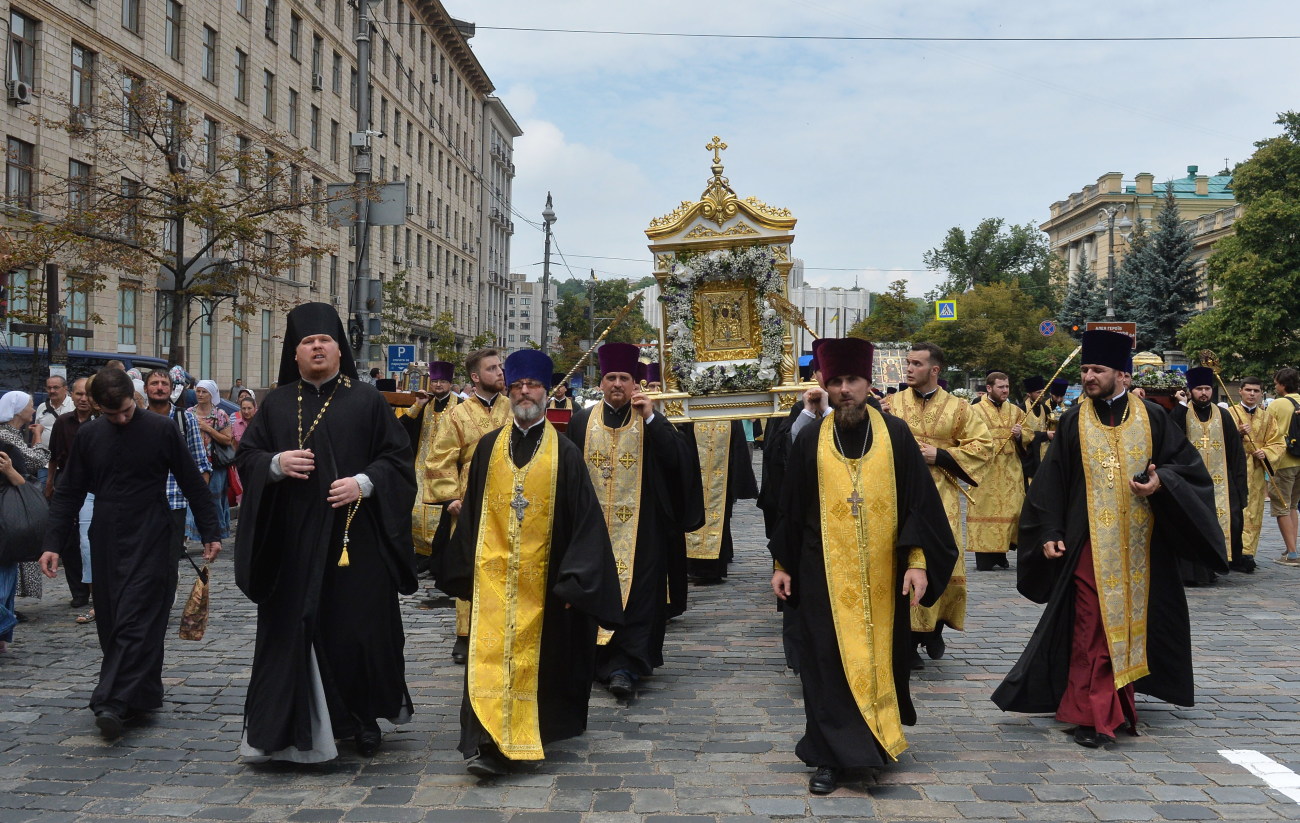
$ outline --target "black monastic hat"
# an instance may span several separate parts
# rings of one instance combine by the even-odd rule
[[[1124,333],[1106,330],[1091,330],[1083,332],[1082,341],[1082,350],[1080,363],[1107,367],[1123,372],[1132,372],[1132,338]]]
[[[1215,381],[1213,372],[1210,368],[1201,366],[1188,369],[1186,376],[1186,385],[1188,389],[1194,388],[1200,386],[1214,386]]]
[[[330,335],[340,346],[340,373],[354,379],[359,379],[344,325],[334,307],[326,303],[314,302],[297,306],[289,312],[283,342],[277,384],[283,386],[298,380],[301,376],[295,357],[298,344],[307,336],[322,334]]]

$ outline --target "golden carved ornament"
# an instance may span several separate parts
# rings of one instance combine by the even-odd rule
[[[742,221],[724,231],[718,231],[702,225],[696,227],[684,236],[688,239],[698,239],[720,237],[752,235],[756,235],[760,233]]]
[[[716,136],[705,148],[713,153],[712,176],[698,202],[682,201],[678,208],[666,215],[652,219],[646,233],[653,241],[668,238],[681,232],[698,216],[721,227],[728,221],[742,213],[759,226],[770,231],[791,231],[797,221],[788,210],[770,206],[753,196],[742,200],[738,197],[723,174],[724,169],[720,153],[728,147]],[[727,236],[720,234],[695,236]]]
[[[679,417],[685,414],[683,401],[678,400],[676,401],[666,401],[664,404],[664,413],[671,417]]]

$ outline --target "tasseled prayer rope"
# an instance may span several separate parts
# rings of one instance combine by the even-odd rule
[[[340,567],[348,567],[350,563],[348,548],[350,538],[349,534],[351,525],[361,502],[361,498],[359,498],[350,505],[346,519],[343,537],[342,553],[337,564]]]

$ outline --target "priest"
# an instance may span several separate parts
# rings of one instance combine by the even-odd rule
[[[975,413],[982,418],[992,438],[993,452],[984,469],[983,478],[978,487],[972,490],[967,515],[966,549],[975,554],[976,570],[983,571],[1009,567],[1007,552],[1016,543],[1016,525],[1025,491],[1022,457],[1024,447],[1020,437],[1026,412],[1009,399],[1010,385],[1009,378],[1004,372],[994,371],[986,376],[986,397],[974,405]]]
[[[696,450],[701,472],[704,499],[705,524],[699,529],[685,536],[689,576],[696,585],[711,585],[721,583],[734,556],[731,520],[736,499],[757,499],[758,491],[742,421],[700,421],[681,425],[681,429]]]
[[[596,676],[618,700],[634,697],[638,682],[663,663],[662,648],[667,619],[683,612],[686,605],[686,564],[684,535],[704,525],[700,468],[689,442],[662,414],[656,414],[650,399],[637,386],[639,347],[625,343],[606,343],[598,351],[603,401],[576,412],[565,432],[582,453],[608,529],[618,571],[624,614],[623,627],[614,632],[602,629],[598,636]]]
[[[891,402],[891,413],[907,424],[918,444],[942,500],[950,528],[955,537],[961,535],[961,497],[968,494],[961,484],[976,487],[981,480],[984,468],[995,449],[984,420],[970,404],[948,392],[938,376],[945,365],[942,349],[934,343],[921,342],[912,346],[905,361],[909,390],[899,392]],[[931,659],[941,659],[947,646],[941,634],[945,626],[964,631],[967,593],[964,563],[959,556],[947,587],[941,599],[932,606],[915,606],[912,612],[912,627],[917,643],[924,646]],[[919,656],[913,653],[911,663],[916,668],[923,666]]]
[[[825,340],[818,354],[824,389],[810,405],[818,420],[803,427],[793,446],[783,488],[780,525],[769,543],[776,566],[771,587],[783,602],[796,601],[806,729],[795,750],[798,758],[815,769],[808,786],[815,795],[833,792],[844,770],[877,767],[894,760],[908,747],[901,726],[915,724],[916,716],[908,688],[912,645],[909,609],[932,605],[941,597],[959,554],[942,502],[917,443],[905,421],[879,413],[867,403],[873,350],[865,339]]]
[[[412,539],[418,565],[427,568],[431,554],[431,546],[438,529],[443,507],[431,494],[432,477],[427,463],[442,421],[449,412],[459,404],[460,398],[451,392],[451,381],[454,375],[454,365],[446,361],[433,361],[428,364],[429,372],[429,391],[416,392],[417,401],[398,418],[407,432],[414,453],[417,494],[412,516]]]
[[[1189,614],[1177,563],[1179,557],[1201,562],[1217,572],[1227,569],[1223,535],[1215,519],[1212,482],[1197,452],[1161,407],[1126,393],[1118,377],[1131,372],[1131,337],[1114,331],[1088,331],[1083,335],[1082,376],[1085,399],[1063,414],[1053,445],[1029,489],[1019,526],[1018,589],[1025,597],[1047,606],[1022,656],[992,697],[1003,711],[1054,713],[1058,720],[1074,725],[1074,742],[1090,748],[1112,744],[1121,725],[1136,733],[1135,691],[1185,707],[1194,703]]]
[[[359,381],[341,319],[329,304],[307,303],[289,312],[277,384],[245,431],[236,457],[245,490],[235,548],[236,583],[257,608],[257,627],[240,754],[255,760],[275,759],[312,763],[336,758],[335,738],[354,737],[358,754],[371,757],[383,742],[377,718],[401,724],[413,715],[404,669],[404,636],[398,596],[417,590],[411,546],[411,515],[417,490],[409,440],[383,396],[372,385]]]
[[[1233,421],[1242,437],[1243,453],[1246,459],[1247,493],[1243,510],[1242,551],[1230,564],[1233,570],[1249,573],[1254,571],[1264,512],[1264,503],[1270,496],[1270,476],[1268,468],[1278,461],[1286,449],[1282,430],[1270,415],[1262,412],[1263,383],[1259,377],[1247,377],[1242,380],[1239,392],[1241,402],[1230,409]]]
[[[470,353],[466,359],[466,370],[472,385],[471,395],[448,413],[429,452],[425,467],[429,479],[425,498],[444,505],[444,516],[434,540],[432,566],[436,580],[439,570],[441,551],[455,528],[468,478],[470,460],[477,442],[483,435],[507,425],[511,416],[509,402],[501,394],[504,388],[502,360],[497,349],[485,348]],[[457,601],[452,658],[454,663],[463,664],[467,661],[470,611],[468,602]]]
[[[556,372],[551,375],[551,384],[554,388],[547,406],[550,409],[573,410],[575,405],[572,400],[568,395],[568,386],[564,382],[565,374]]]
[[[1187,385],[1190,401],[1188,405],[1177,405],[1168,413],[1199,454],[1211,478],[1215,498],[1214,513],[1227,548],[1230,564],[1236,564],[1243,555],[1243,509],[1247,498],[1246,456],[1243,450],[1241,435],[1231,414],[1213,402],[1215,377],[1212,370],[1204,366],[1188,369]],[[1184,584],[1192,586],[1212,585],[1216,579],[1214,571],[1202,564],[1184,560],[1179,562]]]
[[[514,762],[542,760],[545,744],[582,734],[586,727],[590,685],[594,676],[597,625],[613,629],[622,623],[622,598],[606,525],[580,450],[546,421],[544,413],[552,377],[552,360],[543,352],[527,348],[507,356],[503,367],[514,424],[485,435],[476,442],[460,518],[442,563],[442,589],[472,604],[468,661],[460,711],[461,733],[459,748],[472,775],[489,776],[506,773]]]
[[[1046,380],[1040,375],[1034,375],[1022,381],[1022,389],[1024,393],[1026,414],[1016,434],[1020,439],[1024,474],[1027,480],[1031,480],[1036,472],[1054,433],[1048,429],[1050,418],[1050,407],[1045,397],[1039,402],[1046,387]]]

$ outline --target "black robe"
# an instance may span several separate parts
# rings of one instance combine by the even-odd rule
[[[1195,404],[1184,406],[1180,404],[1169,411],[1170,417],[1184,432],[1191,441],[1192,435],[1188,430],[1187,415],[1195,411],[1199,420],[1209,422],[1211,413],[1218,413],[1221,419],[1226,460],[1227,475],[1225,479],[1228,493],[1231,542],[1228,546],[1230,563],[1244,558],[1242,537],[1244,525],[1244,509],[1248,493],[1248,483],[1246,469],[1246,457],[1235,421],[1228,411],[1213,404],[1207,405],[1204,415],[1195,410]],[[1187,585],[1204,585],[1214,583],[1215,574],[1204,565],[1190,560],[1180,559],[1179,564],[1182,578]]]
[[[688,559],[688,571],[691,576],[716,579],[726,577],[728,565],[734,558],[734,548],[730,525],[735,501],[739,499],[755,499],[758,495],[758,490],[744,428],[741,421],[732,421],[730,429],[728,470],[725,494],[725,507],[719,555],[717,559]],[[698,448],[692,423],[678,425],[698,457]]]
[[[1072,576],[1083,544],[1090,539],[1087,500],[1080,446],[1078,417],[1090,402],[1086,399],[1064,412],[1052,444],[1030,487],[1020,518],[1017,575],[1019,592],[1033,602],[1048,604],[1022,656],[993,694],[993,701],[1006,712],[1055,713],[1068,683],[1076,591]],[[1149,498],[1154,518],[1150,557],[1150,589],[1147,624],[1149,675],[1134,682],[1136,691],[1185,707],[1194,703],[1189,614],[1176,560],[1181,556],[1198,560],[1214,571],[1227,571],[1222,533],[1215,518],[1211,480],[1196,450],[1160,406],[1142,399],[1150,421],[1153,456],[1162,488]],[[1136,399],[1126,392],[1109,413],[1102,402],[1099,415],[1104,424],[1115,425],[1122,419],[1125,404]],[[1041,552],[1046,541],[1064,540],[1067,554],[1051,560]]]
[[[595,669],[597,625],[615,630],[622,624],[622,604],[617,572],[604,518],[580,450],[565,437],[558,438],[558,469],[539,663],[537,696],[543,744],[579,735],[586,729],[589,696]],[[471,601],[480,515],[492,450],[504,430],[512,437],[518,463],[530,458],[545,427],[537,424],[526,434],[513,425],[486,434],[477,443],[470,468],[460,521],[464,527],[456,529],[446,550],[439,587],[451,596]],[[467,758],[477,754],[481,745],[493,742],[475,714],[468,696],[468,666],[461,705],[461,737],[459,749]]]
[[[87,492],[97,495],[90,530],[97,632],[103,656],[98,683],[90,699],[90,708],[122,712],[158,709],[162,704],[161,676],[168,619],[178,583],[177,559],[172,550],[172,519],[165,489],[169,473],[175,476],[191,507],[204,542],[219,541],[220,529],[210,491],[174,423],[167,417],[138,408],[128,423],[119,426],[102,417],[83,424],[73,440],[67,464],[58,475],[43,550],[59,553],[76,532],[79,513]]]
[[[623,625],[606,645],[597,648],[597,680],[606,681],[612,673],[625,669],[637,676],[649,675],[653,669],[663,664],[662,650],[667,619],[685,612],[688,591],[684,534],[699,528],[704,522],[702,485],[697,453],[690,443],[662,414],[657,414],[644,428],[642,481],[632,583],[626,604]],[[591,413],[604,413],[606,425],[619,426],[632,409],[612,410],[607,403],[602,402],[575,412],[565,433],[578,447],[585,464],[585,436]]]
[[[775,561],[792,576],[792,599],[797,606],[801,677],[807,726],[795,752],[807,765],[858,768],[882,766],[887,757],[877,744],[855,702],[844,672],[830,604],[822,542],[817,453],[819,429],[828,422],[824,417],[801,430],[793,445],[783,488],[780,527],[768,545]],[[902,724],[915,725],[916,715],[908,687],[912,649],[909,601],[901,592],[910,548],[919,547],[925,552],[928,584],[921,605],[933,605],[944,591],[960,554],[936,487],[908,425],[899,418],[883,415],[892,445],[898,515],[896,549],[898,556],[896,580],[891,581],[895,598],[892,655],[893,674]],[[870,443],[867,424],[840,433],[844,450],[860,455]]]
[[[756,503],[763,514],[765,535],[769,539],[773,536],[779,520],[782,485],[792,442],[790,434],[792,425],[804,408],[803,402],[799,399],[785,417],[770,419],[764,441],[761,484]]]
[[[245,490],[235,548],[236,580],[243,594],[259,605],[256,644],[245,707],[245,726],[249,745],[270,753],[293,747],[312,751],[310,653],[314,648],[335,737],[352,736],[379,717],[394,719],[409,715],[411,704],[404,677],[404,637],[397,593],[410,594],[417,589],[410,536],[416,488],[409,440],[385,399],[372,385],[338,376],[319,389],[302,383],[301,428],[304,435],[331,394],[330,406],[307,441],[315,456],[315,469],[305,481],[287,478],[272,483],[270,472],[273,455],[298,448],[299,413],[297,399],[300,380],[272,390],[245,432],[236,455]],[[326,499],[333,480],[366,473],[375,490],[361,501],[350,529],[350,566],[338,567],[348,507],[331,508]]]

